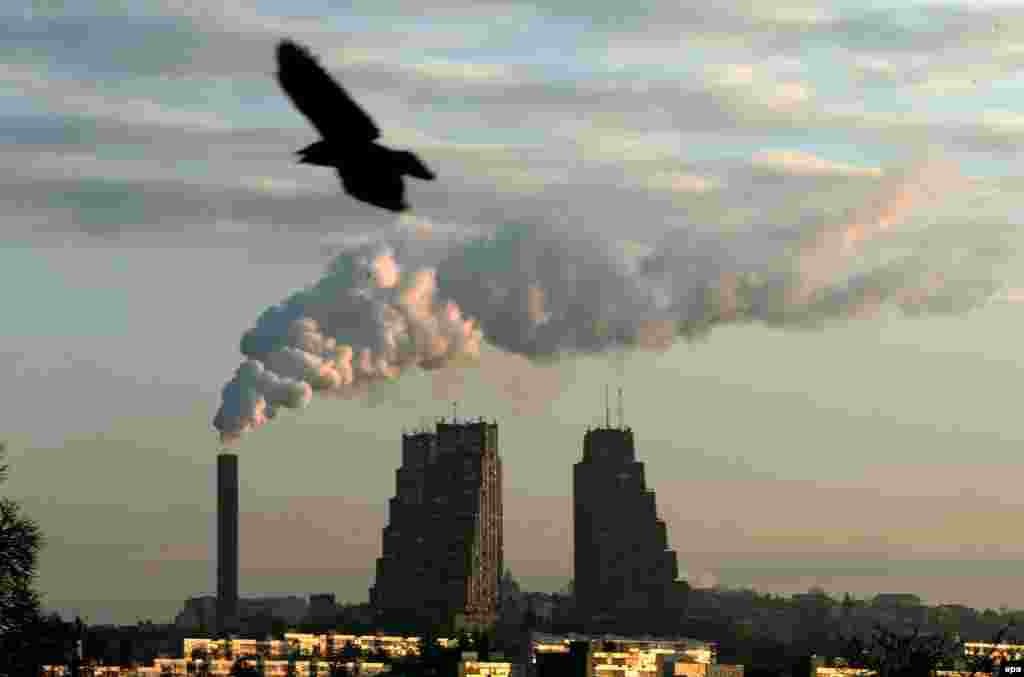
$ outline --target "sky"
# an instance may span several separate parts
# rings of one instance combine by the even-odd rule
[[[401,433],[452,413],[498,421],[504,466],[505,562],[526,589],[556,591],[572,577],[571,474],[586,429],[604,420],[604,386],[624,389],[624,412],[683,574],[695,586],[721,584],[789,594],[820,585],[832,594],[919,593],[927,602],[1024,609],[1019,390],[1024,361],[1016,338],[1024,327],[1019,154],[1024,141],[1024,8],[1006,2],[719,3],[698,10],[671,3],[469,1],[461,0],[318,2],[36,2],[0,8],[0,286],[3,290],[0,430],[12,465],[7,491],[47,534],[38,579],[45,606],[101,623],[170,620],[186,598],[215,590],[215,413],[228,412],[241,473],[241,590],[244,595],[334,592],[344,601],[366,601],[400,458]],[[386,145],[414,150],[439,179],[407,182],[412,212],[399,218],[345,196],[328,169],[296,165],[293,152],[317,138],[274,81],[274,45],[286,36],[308,46],[376,119]],[[417,330],[441,339],[439,354],[388,342]],[[242,363],[260,362],[260,381],[235,376]],[[258,426],[268,407],[280,415]]]

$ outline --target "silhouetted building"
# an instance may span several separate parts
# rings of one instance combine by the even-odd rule
[[[518,582],[513,578],[510,570],[506,569],[499,583],[499,607],[500,621],[505,624],[517,625],[522,622],[526,606],[524,594]]]
[[[206,634],[213,632],[217,622],[217,598],[212,596],[189,597],[185,602],[183,609],[176,615],[174,623],[176,628],[194,630]]]
[[[829,652],[829,647],[838,641],[839,623],[842,617],[842,608],[820,588],[813,588],[806,593],[793,594],[791,598],[794,604],[793,617],[796,642],[804,651],[822,656]]]
[[[309,605],[304,597],[293,596],[275,596],[243,598],[238,601],[237,611],[239,622],[239,630],[244,629],[248,631],[248,626],[259,619],[267,619],[280,620],[292,625],[300,623],[308,615]]]
[[[909,627],[924,626],[928,621],[928,609],[918,595],[907,593],[883,593],[875,595],[871,605],[878,615],[882,623],[887,627],[892,627],[898,625],[905,625]]]
[[[332,593],[312,594],[309,599],[308,617],[310,621],[315,624],[331,624],[335,623],[338,616],[338,608],[336,602],[336,596]]]
[[[666,524],[657,515],[654,491],[647,489],[644,477],[644,464],[636,459],[633,432],[627,427],[613,428],[609,426],[586,431],[583,444],[583,459],[574,466],[574,591],[577,620],[589,629],[634,633],[643,632],[672,633],[681,606],[682,582],[677,583],[678,567],[675,552],[668,549]]]
[[[402,464],[396,473],[396,496],[389,501],[389,523],[383,530],[382,556],[377,560],[376,583],[370,590],[370,601],[384,624],[463,628],[492,626],[497,617],[500,575],[502,571],[502,476],[497,424],[480,422],[438,422],[436,431],[402,435]]]
[[[228,453],[220,453],[217,458],[217,632],[222,633],[235,631],[238,620],[239,540],[238,522],[239,518],[238,485],[238,455]]]
[[[308,617],[315,617],[314,613],[331,614],[325,621],[315,620],[314,622],[333,622],[335,609],[333,593],[327,595],[311,595],[308,604],[305,598],[298,596],[253,596],[246,598],[236,598],[234,609],[234,626],[230,631],[241,634],[254,632],[250,625],[266,619],[281,621],[293,625],[298,624]],[[174,626],[179,629],[192,631],[204,635],[212,633],[217,621],[218,598],[210,596],[199,596],[187,599],[182,610],[175,617]]]

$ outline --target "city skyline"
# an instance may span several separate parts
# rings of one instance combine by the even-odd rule
[[[847,592],[853,592],[856,597],[871,598],[874,594],[897,591],[896,587],[873,589],[866,587],[836,587],[830,576],[811,573],[802,577],[798,582],[785,582],[773,585],[753,582],[760,576],[769,579],[779,565],[766,567],[768,571],[753,571],[760,568],[755,565],[746,568],[734,566],[733,571],[729,571],[730,566],[721,567],[726,573],[721,577],[710,575],[700,579],[688,578],[685,568],[681,563],[681,578],[687,578],[692,585],[703,587],[720,583],[728,587],[753,587],[762,593],[787,594],[794,594],[806,591],[810,587],[824,587],[828,593],[836,597]],[[322,583],[314,584],[311,589],[305,590],[298,588],[279,588],[267,589],[254,586],[253,581],[262,578],[259,566],[246,566],[245,551],[255,552],[263,542],[258,533],[249,528],[250,536],[255,542],[247,546],[244,534],[245,530],[243,525],[242,547],[241,578],[242,598],[251,598],[267,595],[296,595],[305,596],[326,590],[332,585],[342,584],[341,590],[349,589],[357,586],[362,577],[357,574],[348,574],[351,580],[330,582],[330,579],[319,579]],[[154,614],[141,613],[136,614],[123,608],[118,610],[119,604],[98,600],[90,604],[48,607],[66,614],[73,613],[82,613],[94,622],[131,622],[137,619],[152,618]],[[538,534],[529,530],[539,525],[548,528],[541,535],[546,546],[557,546],[556,534],[552,533],[551,527],[562,526],[561,534],[567,539],[561,544],[563,553],[572,552],[571,515],[567,515],[563,524],[559,526],[556,513],[548,516],[546,523],[535,520],[525,529],[522,524],[517,525],[514,517],[510,517],[508,523],[514,532],[519,532],[520,543]],[[933,605],[944,603],[960,603],[982,609],[987,607],[996,608],[1007,604],[1010,608],[1017,608],[1003,600],[993,604],[982,604],[972,603],[970,599],[953,595],[942,597],[929,596],[927,592],[923,592],[917,577],[908,572],[901,577],[906,583],[898,591],[920,594],[926,604]],[[565,564],[569,568],[563,576],[516,575],[517,579],[526,584],[528,589],[536,588],[542,591],[553,592],[564,589],[566,585],[571,579],[571,560]],[[167,615],[172,616],[180,607],[182,599],[175,600],[139,600],[136,609],[161,610]],[[669,546],[675,550],[685,545],[676,545],[672,527],[679,525],[694,524],[699,518],[680,521],[678,515],[666,515]],[[365,539],[348,539],[340,543],[344,546],[357,545],[358,552],[380,552],[379,531],[377,542],[364,543]],[[299,538],[294,538],[287,544],[295,549],[312,547],[314,551],[322,544],[313,539],[303,541]],[[208,584],[208,588],[202,588],[187,592],[187,597],[213,594],[215,580],[211,579]],[[352,594],[346,596],[343,592],[338,603],[358,603],[364,600],[356,589]],[[593,419],[592,423],[587,429],[598,429],[606,426],[605,413],[598,413]],[[559,502],[557,497],[544,497],[548,500],[543,500],[541,510],[551,510]],[[209,563],[211,575],[216,567],[215,542],[211,540],[210,545],[211,550]],[[808,570],[815,565],[835,566],[835,560],[823,558],[814,563],[804,565]],[[347,506],[364,509],[357,514],[368,516],[373,513],[376,506]],[[315,503],[319,500],[325,508],[331,504],[331,497],[316,497],[310,502]],[[571,494],[563,500],[565,510],[571,512],[572,506]],[[276,517],[294,520],[295,514],[288,515],[284,510]],[[790,488],[797,487],[804,483],[796,479],[787,483]],[[880,577],[877,569],[873,571],[867,568],[868,577]],[[527,505],[530,499],[519,494],[520,505]],[[372,564],[367,574],[367,581],[373,582]],[[727,485],[732,483],[719,481],[709,483],[715,486]],[[904,567],[912,566],[913,559],[899,563]],[[668,485],[656,479],[652,487]],[[248,521],[252,525],[252,514],[247,521],[243,512],[242,519],[243,524]],[[313,529],[300,529],[301,534],[308,535]],[[697,485],[686,485],[688,492],[692,492]],[[211,490],[210,502],[215,504],[215,496]],[[437,417],[438,422],[451,420],[444,417]],[[638,460],[643,461],[642,448],[638,454]],[[387,509],[383,507],[379,512],[382,518]],[[156,613],[156,619],[170,620]],[[994,598],[1000,600],[1011,599],[1008,596]],[[310,513],[297,513],[301,516],[310,517]],[[506,561],[518,559],[514,555],[510,558],[506,557]],[[209,516],[212,523],[215,515],[211,512]],[[718,524],[729,524],[724,520],[720,520]],[[886,580],[892,580],[896,577],[889,575]],[[692,560],[691,552],[684,553]],[[245,503],[244,492],[240,502]],[[853,565],[850,569],[857,570],[857,565]],[[215,470],[215,465],[211,465],[210,471]],[[460,419],[460,422],[476,419]],[[302,580],[301,574],[294,580]],[[124,606],[130,608],[135,605],[128,604]],[[735,557],[739,553],[728,553]],[[840,485],[834,489],[843,490]],[[710,491],[703,496],[710,497]],[[948,567],[952,562],[945,562]],[[847,485],[846,490],[853,488]],[[934,500],[928,503],[935,505]],[[925,496],[921,500],[928,501]],[[715,567],[713,562],[709,568]],[[174,566],[173,558],[170,565]],[[211,528],[211,538],[214,532]],[[702,561],[710,561],[706,558]]]
[[[451,413],[497,421],[503,430],[505,563],[528,590],[560,590],[572,575],[571,474],[586,428],[604,422],[604,387],[624,387],[626,416],[683,576],[699,587],[717,582],[788,594],[820,584],[833,593],[917,592],[928,602],[1024,608],[1023,545],[1011,536],[1024,515],[1019,479],[1024,430],[1019,421],[1021,302],[1019,204],[1024,14],[1002,2],[742,3],[688,10],[654,1],[640,10],[617,3],[506,4],[357,2],[344,12],[320,0],[210,2],[140,2],[129,11],[98,0],[64,9],[54,2],[4,8],[0,175],[0,286],[5,289],[0,430],[12,468],[5,489],[45,533],[38,583],[44,604],[100,622],[172,617],[184,598],[215,590],[214,465],[221,446],[210,423],[242,358],[240,338],[298,290],[328,291],[354,253],[394,256],[363,291],[393,301],[386,278],[436,267],[436,301],[454,301],[483,331],[480,360],[426,373],[413,369],[356,397],[321,387],[305,409],[290,410],[239,440],[241,594],[336,592],[340,601],[366,600],[405,428]],[[274,47],[284,37],[304,43],[378,120],[389,144],[413,150],[439,178],[408,186],[412,214],[398,219],[343,195],[331,171],[295,164],[294,152],[316,139],[274,81]],[[378,342],[368,325],[338,340]]]

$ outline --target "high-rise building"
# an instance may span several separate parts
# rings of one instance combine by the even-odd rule
[[[396,496],[389,501],[389,523],[383,530],[382,556],[378,559],[375,584],[370,590],[370,601],[384,623],[472,629],[492,625],[497,617],[500,575],[503,567],[502,522],[502,475],[497,424],[480,422],[438,422],[435,431],[402,435],[402,464],[396,473]]]
[[[665,625],[673,610],[680,606],[681,585],[677,583],[678,567],[675,552],[668,548],[666,523],[658,518],[654,492],[646,487],[643,463],[637,460],[633,432],[627,427],[612,428],[608,423],[606,427],[588,430],[583,440],[583,459],[574,465],[574,597],[577,619],[588,628],[658,633],[671,630]]]
[[[239,507],[238,458],[237,454],[221,453],[217,457],[217,633],[227,633],[237,631],[239,586]]]

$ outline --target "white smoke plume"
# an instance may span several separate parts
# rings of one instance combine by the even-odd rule
[[[731,236],[691,226],[671,231],[640,254],[617,245],[609,247],[591,237],[522,226],[505,226],[489,237],[461,244],[438,268],[446,292],[479,321],[489,343],[539,361],[574,353],[597,353],[619,348],[666,349],[679,340],[702,338],[719,324],[757,322],[780,327],[820,327],[830,322],[871,315],[888,306],[910,313],[957,312],[983,304],[992,294],[994,283],[986,277],[948,274],[929,256],[914,251],[871,263],[860,253],[872,240],[895,235],[892,231],[938,191],[954,194],[963,186],[955,169],[931,161],[911,171],[883,176],[879,189],[864,206],[846,210],[846,217],[805,230],[763,227]]]
[[[729,237],[692,227],[678,228],[648,247],[624,246],[552,228],[506,225],[482,236],[417,222],[398,231],[390,245],[363,244],[343,249],[316,285],[265,311],[240,343],[245,360],[226,387],[214,424],[227,444],[272,418],[280,408],[303,408],[315,393],[353,398],[377,381],[395,379],[412,367],[429,370],[473,362],[496,378],[509,398],[529,399],[533,381],[537,390],[557,391],[546,376],[514,365],[507,357],[536,365],[568,355],[636,348],[665,350],[678,341],[702,338],[718,325],[754,321],[773,326],[815,328],[831,322],[874,315],[891,306],[909,313],[958,312],[988,303],[997,287],[987,276],[957,275],[914,253],[866,264],[859,252],[873,238],[887,236],[935,188],[950,190],[956,173],[928,171],[883,177],[881,190],[867,207],[851,210],[852,217],[779,238],[779,229],[753,230]],[[482,340],[511,355],[480,363]],[[459,377],[435,379],[439,392],[458,387]]]
[[[241,435],[272,419],[279,407],[300,408],[308,404],[314,391],[349,398],[362,392],[375,381],[395,379],[407,368],[435,369],[460,359],[478,359],[483,334],[473,321],[464,317],[455,302],[439,303],[436,297],[436,275],[429,267],[408,273],[401,270],[390,247],[365,245],[339,255],[318,284],[265,311],[254,328],[244,334],[240,348],[246,359],[223,391],[223,401],[213,423],[225,444],[235,443]]]

